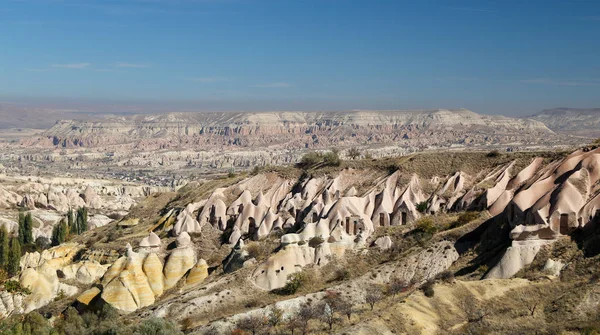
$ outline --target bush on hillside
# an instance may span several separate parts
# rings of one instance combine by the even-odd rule
[[[425,213],[425,210],[426,212],[428,206],[428,202],[426,201],[425,201],[418,203],[416,206],[417,211],[419,211],[421,213]]]
[[[32,293],[31,292],[30,289],[26,287],[22,287],[19,281],[13,280],[9,280],[4,283],[4,290],[10,293],[20,293],[24,295],[28,295]]]
[[[480,214],[479,212],[469,211],[470,212],[465,212],[461,214],[460,215],[457,219],[457,220],[450,224],[449,229],[457,228],[469,223],[475,220],[475,219],[479,218]]]
[[[360,157],[361,154],[359,149],[355,147],[351,147],[347,152],[347,156],[353,160],[354,160]]]
[[[301,160],[298,164],[299,167],[304,168],[309,168],[319,166],[338,166],[341,164],[341,160],[339,156],[339,151],[336,149],[332,149],[331,151],[324,153],[314,152],[314,151],[304,154]]]
[[[447,270],[440,273],[436,276],[436,278],[446,283],[453,283],[455,279],[454,273],[450,271]]]
[[[418,233],[426,234],[427,235],[431,235],[435,234],[438,230],[438,228],[431,217],[422,217],[417,221],[415,231]]]
[[[162,318],[151,317],[151,318],[146,319],[139,324],[132,327],[132,331],[133,335],[183,335],[183,333],[178,329],[177,325],[169,320]]]
[[[307,280],[308,279],[305,272],[297,272],[292,274],[288,275],[288,279],[284,287],[280,289],[280,292],[286,295],[291,295],[296,293]]]
[[[426,297],[430,298],[434,297],[435,293],[434,288],[434,281],[427,281],[421,288],[421,289]]]
[[[315,236],[310,239],[308,243],[309,247],[314,248],[315,248],[325,242],[324,238],[320,236]]]
[[[493,150],[489,152],[486,155],[486,157],[491,158],[499,157],[501,155],[499,151],[497,150]]]

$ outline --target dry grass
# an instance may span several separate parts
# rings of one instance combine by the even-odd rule
[[[227,187],[235,184],[246,178],[243,174],[230,177],[210,180],[202,182],[198,181],[191,182],[179,189],[176,196],[167,205],[168,208],[182,208],[186,206],[190,203],[198,202],[209,197],[215,189],[222,187]]]

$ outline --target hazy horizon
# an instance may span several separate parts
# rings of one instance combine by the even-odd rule
[[[87,99],[56,99],[38,98],[33,99],[2,97],[0,101],[0,111],[7,111],[26,110],[32,112],[52,111],[59,112],[85,114],[113,114],[117,115],[126,114],[155,114],[177,112],[229,112],[233,113],[240,112],[269,112],[288,111],[311,112],[328,112],[362,110],[382,111],[387,110],[407,111],[412,110],[427,110],[446,109],[450,110],[467,109],[479,114],[498,115],[513,117],[528,117],[548,109],[566,108],[573,109],[596,109],[598,106],[549,106],[536,110],[528,109],[518,112],[514,110],[483,110],[461,106],[412,106],[396,108],[392,107],[372,108],[365,104],[354,106],[350,103],[341,104],[347,106],[339,108],[340,104],[331,104],[324,102],[316,107],[301,101],[296,102],[282,101],[265,101],[259,102],[263,108],[258,107],[250,108],[258,101],[250,102],[224,102],[216,100],[210,101],[122,101]]]

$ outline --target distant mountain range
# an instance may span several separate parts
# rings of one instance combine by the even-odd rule
[[[196,148],[222,146],[263,146],[283,145],[289,149],[325,147],[339,145],[365,145],[397,142],[403,139],[408,146],[420,147],[434,145],[482,145],[516,143],[529,145],[537,143],[561,143],[557,138],[567,137],[600,138],[600,108],[589,109],[560,108],[544,110],[532,116],[520,118],[480,114],[465,109],[401,110],[375,111],[364,110],[319,112],[188,112],[156,114],[146,114],[87,112],[77,110],[33,108],[0,103],[0,129],[23,128],[46,129],[37,139],[27,141],[28,144],[40,144],[44,146],[89,147],[153,141],[171,147],[182,143],[192,145]],[[536,138],[541,133],[543,137]]]
[[[556,108],[544,110],[530,117],[532,119],[542,122],[551,129],[556,132],[560,132],[578,136],[593,137],[600,137],[600,108],[581,109],[571,108]]]
[[[302,112],[210,113],[173,113],[154,115],[141,115],[82,120],[62,120],[36,138],[26,142],[31,145],[71,147],[104,147],[108,145],[133,144],[138,147],[147,149],[180,146],[188,146],[199,149],[226,147],[267,147],[283,149],[328,148],[335,146],[394,144],[417,148],[421,147],[458,145],[467,146],[516,144],[514,145],[534,145],[542,141],[549,143],[561,143],[562,139],[540,122],[532,119],[484,115],[464,109],[453,110],[437,109],[435,110],[378,111]]]

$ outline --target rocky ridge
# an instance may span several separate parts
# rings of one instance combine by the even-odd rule
[[[58,121],[55,126],[36,137],[23,142],[25,146],[60,147],[109,147],[127,144],[133,149],[152,150],[179,147],[213,148],[226,147],[264,147],[286,149],[327,148],[336,145],[378,144],[396,142],[403,142],[412,147],[449,143],[473,145],[520,142],[535,142],[535,136],[540,134],[553,135],[552,131],[538,121],[477,114],[468,110],[441,110],[388,111],[300,112],[222,113],[175,113],[149,116],[145,115],[80,121],[68,120]],[[435,144],[430,137],[432,132],[436,133]]]

